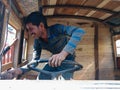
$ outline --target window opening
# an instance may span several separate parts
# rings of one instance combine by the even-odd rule
[[[117,56],[120,56],[120,39],[116,41],[116,44]]]
[[[8,24],[8,26],[7,39],[5,44],[5,48],[6,47],[14,40],[16,35],[16,31],[12,26]],[[2,61],[2,65],[9,64],[7,63],[12,63],[14,52],[14,46],[15,45],[11,46],[10,50],[4,55],[2,59],[4,59]]]

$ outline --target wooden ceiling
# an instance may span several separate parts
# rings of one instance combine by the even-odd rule
[[[15,11],[18,16],[23,15],[21,16],[26,16],[32,12],[34,11],[38,11],[40,6],[41,8],[42,6],[42,11],[45,16],[51,21],[52,20],[58,22],[71,22],[79,24],[79,25],[86,24],[97,21],[98,22],[99,22],[111,25],[112,26],[120,26],[120,0],[11,0],[12,2],[12,7],[14,11]]]

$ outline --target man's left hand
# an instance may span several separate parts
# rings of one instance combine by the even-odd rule
[[[49,66],[56,67],[60,66],[62,61],[65,60],[65,59],[69,53],[65,52],[67,51],[63,51],[58,54],[54,54],[49,60]]]

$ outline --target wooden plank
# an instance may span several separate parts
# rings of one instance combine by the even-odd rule
[[[108,13],[106,14],[104,14],[104,15],[99,18],[101,19],[105,19],[111,16],[113,14]],[[119,6],[115,8],[114,11],[120,11],[120,6]]]
[[[97,11],[92,15],[90,16],[93,17],[98,18],[104,15],[105,14],[107,13],[104,12]]]
[[[81,10],[82,9],[77,10],[77,13],[76,11],[74,15],[80,15],[79,12],[80,14]],[[80,5],[84,5],[84,3],[88,0],[82,0]],[[86,10],[86,12],[87,12],[87,11]]]
[[[120,9],[119,3],[120,3],[120,2],[115,2],[116,1],[112,2],[114,1],[110,1],[108,4],[103,7],[103,8],[115,11],[119,11]],[[104,19],[112,15],[113,14],[107,13],[103,13],[101,14],[105,14],[100,16],[101,15],[96,12],[95,14],[101,18],[99,19]],[[94,17],[95,17],[97,16],[91,15]],[[98,6],[99,8],[102,4],[99,6]],[[104,2],[103,6],[105,4]]]
[[[103,0],[87,0],[87,2],[86,2],[82,5],[89,6],[94,6],[95,7],[99,5]]]
[[[104,1],[97,6],[99,8],[101,8],[111,1],[112,0],[102,0]]]
[[[63,14],[63,12],[67,14],[70,13],[70,14],[74,14],[80,9],[78,8],[74,8],[66,7],[68,8],[65,7],[63,8],[61,8],[61,12],[60,11],[57,13],[61,13],[62,12]],[[71,4],[76,5],[82,5],[88,0],[66,0],[68,1],[64,2],[63,6],[64,5],[66,4],[67,5],[73,5]],[[56,8],[56,10],[57,10],[57,9]]]
[[[57,4],[67,4],[65,3],[69,0],[57,0]],[[61,8],[57,9],[59,8],[55,9],[54,13],[55,11],[55,15],[57,13],[61,13],[63,9]]]
[[[120,1],[115,0],[111,0],[108,4],[106,4],[103,8],[111,10],[115,11],[114,10],[114,9],[120,6]]]
[[[17,0],[18,5],[20,6],[22,11],[21,12],[25,14],[22,16],[25,16],[29,14],[34,11],[37,11],[38,9],[38,1],[41,1],[39,0],[30,0],[32,1],[28,0]]]
[[[109,17],[113,14],[106,13],[108,14],[105,14],[102,16],[98,18],[105,20],[104,19]]]
[[[104,1],[100,3],[97,7],[100,8],[104,7],[107,3],[111,1],[112,0],[104,0]],[[93,15],[96,11],[92,11],[90,12],[85,16],[91,17],[89,16]]]
[[[45,14],[46,16],[46,14],[49,15],[53,15],[55,10],[54,8],[50,9],[47,9],[47,10]],[[51,5],[56,5],[57,1],[57,0],[52,1],[54,0],[50,0],[48,4]]]
[[[81,0],[81,5],[88,6],[94,6],[94,8],[96,4],[97,6],[99,2],[100,4],[101,0],[96,0],[96,2],[94,2],[91,0],[83,0],[82,2]],[[76,11],[75,15],[78,15],[82,12],[80,8],[78,11]],[[87,13],[83,15],[85,15],[89,12],[91,11],[89,9],[87,12],[87,9],[85,13]]]
[[[2,71],[4,71],[11,68],[12,66],[13,68],[13,64],[11,63],[9,63],[2,66]]]
[[[120,11],[120,6],[117,7],[113,10],[116,11],[118,11],[116,12]]]

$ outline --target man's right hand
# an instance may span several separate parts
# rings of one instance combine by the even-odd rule
[[[22,74],[22,70],[18,68],[16,69],[15,69],[3,72],[0,76],[1,78],[1,80],[9,80],[14,78],[21,74]]]

